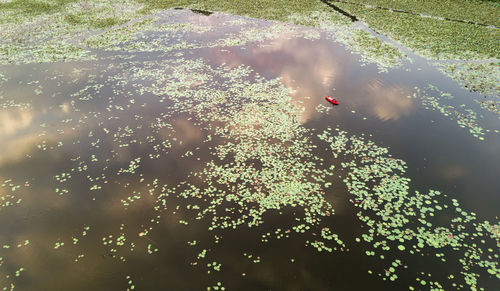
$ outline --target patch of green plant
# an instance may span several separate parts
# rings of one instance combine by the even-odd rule
[[[422,89],[415,87],[416,93],[411,97],[421,99],[423,107],[426,109],[436,111],[451,120],[455,120],[460,127],[467,129],[471,135],[480,140],[484,140],[485,132],[490,132],[490,130],[485,130],[482,126],[482,115],[480,115],[471,108],[464,104],[458,105],[454,104],[450,104],[450,101],[454,99],[454,96],[448,93],[442,91],[434,85],[429,85]]]
[[[26,0],[13,0],[8,2],[0,2],[0,11],[10,10],[19,13],[28,15],[32,15],[51,14],[57,12],[61,9],[67,4],[72,2],[76,2],[76,0],[54,0],[48,1]]]
[[[67,0],[41,1],[15,1],[0,4],[0,31],[2,35],[0,42],[0,64],[13,63],[27,63],[53,61],[62,61],[85,56],[84,49],[68,46],[69,42],[74,44],[74,39],[90,30],[101,29],[121,24],[141,16],[137,11],[143,7],[135,1],[119,0],[108,0],[104,1],[88,0],[79,2]],[[61,50],[53,50],[58,46]]]
[[[70,14],[65,17],[65,19],[69,24],[76,25],[85,25],[90,28],[97,29],[101,29],[110,27],[116,25],[122,24],[126,21],[117,17],[97,18],[90,17],[82,12],[78,14]]]
[[[289,16],[289,20],[297,24],[312,26],[317,27],[326,32],[329,39],[342,43],[349,49],[359,54],[363,63],[375,63],[378,67],[380,72],[385,72],[390,68],[399,66],[406,55],[397,48],[383,41],[364,30],[353,25],[347,17],[339,18],[330,18],[332,12],[322,11],[318,11],[308,14],[296,13]]]
[[[373,5],[391,9],[395,9],[432,16],[449,18],[467,21],[471,21],[486,24],[500,26],[500,10],[499,1],[465,0],[421,0],[417,1],[413,0],[346,0],[349,2],[358,3],[364,5]]]
[[[252,1],[240,0],[227,1],[211,0],[203,0],[199,1],[193,0],[138,0],[145,5],[145,12],[155,9],[165,9],[175,7],[186,7],[212,11],[224,12],[234,14],[245,15],[251,17],[269,20],[288,21],[289,16],[296,13],[307,14],[319,11],[330,11],[330,8],[320,1],[312,0],[278,0],[274,1],[264,0],[256,0]],[[332,10],[331,14],[339,18],[345,18]]]
[[[121,20],[115,17],[107,17],[109,18],[100,19],[95,21],[93,25],[93,27],[102,29],[103,28],[111,27],[112,26],[122,24],[127,21],[123,20]]]
[[[365,252],[367,256],[379,255],[382,260],[385,253],[401,252],[410,255],[423,255],[432,253],[451,270],[459,267],[459,277],[451,276],[447,278],[455,284],[465,281],[471,290],[480,290],[486,273],[500,278],[498,257],[489,246],[498,241],[500,223],[479,220],[475,213],[464,210],[458,201],[439,191],[430,189],[426,193],[411,189],[411,180],[406,174],[408,167],[405,161],[392,156],[388,148],[382,147],[361,136],[349,135],[337,127],[334,131],[330,127],[317,137],[329,144],[332,155],[332,160],[345,159],[341,164],[347,172],[343,181],[346,185],[352,202],[358,209],[357,217],[369,226],[369,230],[356,239],[357,243],[363,241],[374,246]],[[395,267],[382,270],[379,276],[389,277],[391,281],[395,281]],[[446,255],[440,252],[446,249],[453,252],[453,255]],[[425,285],[428,283],[417,276],[416,280]],[[445,290],[440,287],[432,290]],[[393,267],[399,266],[396,261]]]
[[[485,95],[488,97],[477,101],[481,106],[484,109],[497,114],[500,119],[500,64],[492,62],[490,63],[461,63],[444,65],[440,65],[439,67],[441,71],[457,81],[469,90]]]
[[[369,33],[363,30],[357,30],[353,36],[353,40],[360,47],[360,51],[366,52],[374,58],[383,59],[390,63],[392,62],[395,63],[403,57],[403,55],[397,48],[390,45],[382,41],[378,38],[374,37]]]
[[[483,94],[493,96],[495,95],[500,96],[500,63],[490,62],[492,63],[466,63],[462,64],[460,63],[447,65],[443,66],[445,72],[449,74],[453,78],[464,84],[464,86],[468,88],[472,91],[479,92]]]
[[[498,46],[498,39],[500,39],[500,30],[481,26],[462,23],[450,22],[432,18],[425,18],[414,15],[395,13],[383,10],[363,7],[357,5],[338,3],[338,6],[355,15],[366,23],[372,28],[404,44],[423,56],[441,59],[465,58],[463,59],[482,58],[498,58],[500,55],[500,46]]]
[[[49,44],[41,46],[33,51],[33,56],[41,62],[48,62],[68,60],[72,60],[79,59],[82,57],[86,56],[88,52],[79,47],[73,46],[75,45],[60,43],[55,44]]]
[[[148,24],[151,24],[151,19],[146,19],[126,26],[104,32],[104,33],[92,36],[85,41],[85,44],[91,47],[96,48],[109,48],[114,47],[118,44],[124,42],[133,38],[138,31],[145,29]]]

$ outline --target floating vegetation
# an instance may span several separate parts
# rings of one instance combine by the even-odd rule
[[[317,112],[322,113],[327,113],[333,108],[330,106],[326,106],[322,104],[320,104],[315,108]]]
[[[367,255],[385,253],[394,249],[412,256],[424,256],[433,252],[451,252],[450,258],[446,259],[443,253],[435,253],[436,258],[444,257],[440,261],[446,265],[445,269],[456,274],[447,278],[457,286],[466,283],[472,290],[480,287],[479,278],[487,274],[494,275],[500,280],[499,258],[497,252],[487,251],[493,245],[500,249],[500,222],[492,223],[479,220],[475,213],[463,210],[457,200],[436,190],[429,190],[427,194],[410,190],[410,179],[405,176],[407,165],[403,160],[392,157],[387,148],[381,147],[363,137],[349,136],[345,132],[336,127],[335,130],[329,129],[320,134],[319,138],[329,144],[334,158],[343,160],[342,167],[347,171],[344,181],[352,198],[349,200],[359,209],[357,217],[370,228],[362,236],[364,241],[373,246],[373,251],[367,251]],[[398,278],[392,275],[396,270],[390,269],[386,275],[392,280]],[[461,265],[461,269],[452,271],[457,264]],[[395,265],[400,265],[402,261],[395,261]],[[474,238],[481,237],[480,243]]]
[[[221,290],[226,290],[224,286],[223,286],[221,282],[217,282],[214,286],[208,287],[207,286],[207,291],[216,290],[214,291]]]
[[[307,269],[306,257],[316,266],[317,260],[333,261],[351,254],[360,258],[363,272],[352,276],[374,275],[391,282],[410,277],[409,288],[480,288],[498,280],[499,223],[483,221],[453,198],[434,189],[423,193],[411,190],[405,161],[391,157],[388,149],[364,138],[338,130],[317,131],[306,119],[311,112],[329,124],[346,113],[355,124],[365,113],[348,96],[334,114],[327,114],[332,108],[315,102],[317,97],[301,98],[286,73],[265,68],[267,60],[253,57],[254,49],[265,51],[281,40],[305,39],[306,46],[320,39],[343,39],[347,47],[352,36],[363,59],[387,68],[398,64],[402,56],[372,36],[352,27],[340,32],[317,21],[335,17],[322,12],[297,14],[287,20],[322,26],[321,30],[217,14],[180,21],[189,11],[167,11],[144,17],[136,12],[142,5],[118,2],[78,2],[70,3],[71,13],[50,4],[53,17],[64,17],[68,29],[77,36],[76,45],[88,44],[90,55],[74,57],[82,62],[31,65],[32,73],[19,75],[18,66],[6,66],[0,81],[3,97],[0,102],[0,145],[7,145],[0,156],[0,214],[6,230],[0,239],[0,288],[11,290],[17,285],[28,289],[48,287],[46,270],[75,278],[56,281],[62,289],[100,285],[104,273],[119,279],[117,288],[133,290],[152,283],[191,289],[225,290],[237,280],[221,280],[236,274],[261,285],[261,272],[280,260],[285,273]],[[476,129],[478,117],[466,108],[441,105],[455,98],[430,85],[420,97],[425,106],[457,121],[481,139],[487,130]],[[18,53],[8,56],[5,62],[28,63],[43,60],[62,61],[69,59],[50,51],[38,59]],[[420,266],[433,265],[446,269],[448,278]],[[245,55],[259,60],[255,66],[243,65]],[[79,12],[87,6],[100,12],[87,16]],[[111,8],[119,10],[123,3],[124,16],[109,12]],[[226,26],[228,34],[221,36],[214,30]],[[56,28],[55,37],[67,38]],[[440,97],[429,97],[428,91],[437,92]],[[331,42],[323,49],[330,55]],[[314,94],[332,88],[313,89]],[[90,27],[96,29],[88,34],[82,32]],[[337,24],[347,26],[340,17]],[[33,48],[26,44],[20,51]],[[295,64],[293,70],[304,70]]]
[[[279,210],[289,207],[298,208],[304,212],[304,216],[295,218],[309,231],[318,231],[323,219],[333,214],[333,208],[324,198],[323,186],[328,173],[322,170],[316,170],[315,164],[322,162],[312,154],[313,146],[307,136],[307,132],[298,122],[302,109],[290,102],[289,91],[280,84],[280,80],[248,79],[251,72],[247,67],[238,67],[231,70],[226,67],[212,69],[199,60],[177,60],[162,63],[162,69],[158,72],[171,71],[172,73],[148,77],[161,84],[170,84],[167,88],[154,85],[145,89],[155,93],[161,98],[166,95],[175,102],[174,108],[194,114],[196,120],[200,120],[214,132],[217,138],[225,140],[215,147],[211,155],[215,159],[206,163],[202,171],[193,173],[189,176],[201,180],[203,187],[188,182],[177,186],[182,188],[178,196],[203,207],[191,209],[196,220],[206,220],[210,222],[209,231],[217,231],[227,229],[237,229],[244,226],[252,228],[264,223],[263,217],[270,212],[277,214]],[[147,77],[147,72],[141,71],[135,74],[141,78]],[[343,250],[343,242],[337,238],[336,241]],[[245,100],[244,105],[237,96],[242,96]],[[199,96],[203,96],[203,102],[197,102]],[[228,88],[224,92],[216,88]]]
[[[484,140],[485,130],[481,127],[479,122],[481,118],[473,109],[469,108],[464,104],[456,106],[447,103],[454,98],[451,94],[443,92],[433,85],[429,85],[423,89],[415,87],[416,92],[410,97],[421,99],[424,108],[433,110],[439,112],[446,117],[457,122],[460,127],[467,128],[472,135],[480,140]]]
[[[494,15],[498,13],[498,6],[495,2],[481,1],[456,2],[444,1],[428,1],[424,4],[409,0],[350,0],[346,1],[334,1],[337,2],[346,2],[362,4],[366,7],[373,7],[377,6],[389,9],[397,9],[411,12],[417,14],[423,15],[423,14],[436,17],[445,18],[445,17],[467,21],[471,21],[493,25],[500,25],[500,22]]]
[[[8,81],[7,77],[3,74],[1,72],[0,75],[0,87],[4,82]]]
[[[315,39],[319,38],[319,34],[306,29],[302,29],[294,25],[283,23],[274,23],[269,26],[253,28],[243,29],[237,34],[232,34],[225,38],[208,45],[210,47],[220,47],[239,46],[243,46],[249,43],[258,42],[264,42],[272,40],[276,40],[283,37],[292,38],[303,37],[311,39]],[[267,44],[266,46],[272,46],[272,44]],[[263,43],[259,46],[264,46]]]
[[[130,275],[128,275],[124,278],[127,280],[127,285],[128,285],[126,290],[128,291],[133,290],[135,290],[135,286],[133,282],[133,280],[132,280]]]
[[[91,36],[86,41],[87,45],[92,48],[117,49],[117,45],[126,41],[136,40],[136,33],[142,32],[146,29],[150,29],[154,26],[152,25],[153,19],[146,19],[119,27],[107,30],[103,33]]]
[[[237,230],[245,225],[251,228],[263,224],[265,213],[291,207],[303,207],[305,216],[296,220],[304,223],[292,228],[301,233],[322,227],[321,233],[325,241],[307,240],[306,244],[320,251],[331,251],[336,248],[327,242],[332,239],[343,247],[343,243],[337,236],[320,223],[335,211],[333,207],[324,200],[321,185],[327,184],[325,178],[329,176],[328,172],[317,171],[314,165],[321,162],[310,153],[308,134],[296,123],[301,110],[289,102],[288,92],[275,81],[256,80],[249,83],[238,79],[249,75],[250,71],[242,66],[231,72],[222,67],[215,70],[205,66],[199,61],[183,61],[171,63],[173,74],[158,76],[161,83],[176,84],[163,93],[154,86],[150,90],[161,96],[168,93],[185,110],[195,115],[197,119],[213,124],[223,124],[210,128],[227,141],[218,145],[212,155],[217,158],[205,164],[204,170],[191,174],[201,180],[203,187],[188,183],[182,183],[179,197],[192,201],[199,198],[199,205],[207,205],[194,211],[193,218],[210,221],[209,230],[215,232],[227,229]],[[450,247],[469,260],[461,265],[466,284],[475,288],[479,284],[468,277],[477,278],[476,267],[495,274],[499,271],[494,256],[481,257],[482,249],[470,250],[477,247],[471,237],[493,235],[493,243],[498,239],[494,231],[490,233],[489,222],[478,222],[474,215],[461,210],[455,199],[451,201],[459,215],[448,225],[435,227],[431,222],[437,210],[448,208],[440,203],[442,193],[432,190],[425,194],[416,193],[412,196],[408,192],[409,179],[403,176],[406,170],[405,163],[388,155],[388,150],[356,137],[349,138],[341,131],[337,137],[330,137],[326,131],[320,138],[330,143],[334,157],[355,156],[342,164],[350,173],[344,181],[350,193],[358,198],[351,201],[362,210],[357,216],[374,230],[362,235],[363,239],[386,252],[393,249],[413,255],[428,246],[438,249]],[[414,228],[406,227],[414,216],[422,225]],[[204,103],[191,102],[189,96],[204,96]],[[241,91],[246,101],[245,105],[234,101]],[[218,80],[228,80],[242,85],[214,84]],[[224,92],[206,89],[206,85],[229,89]],[[390,271],[389,280],[397,280],[396,271]],[[462,229],[474,230],[477,234],[459,233]],[[198,77],[202,75],[200,70],[209,73],[202,79]],[[309,174],[315,182],[307,182]],[[268,234],[261,242],[269,242]],[[276,232],[276,239],[281,239],[280,232]],[[373,187],[369,186],[374,181],[380,181]],[[442,97],[453,98],[443,92]],[[357,160],[361,158],[362,162],[358,167]],[[375,217],[366,215],[375,212]],[[473,266],[469,261],[473,255]]]
[[[500,116],[500,63],[496,62],[486,63],[480,63],[468,62],[466,63],[459,63],[443,65],[439,66],[440,70],[454,79],[469,90],[477,92],[486,96],[480,100],[475,100],[480,104],[482,108],[494,113]]]
[[[363,1],[356,0],[352,1],[335,1],[338,6],[364,21],[373,29],[401,43],[420,55],[431,60],[452,60],[451,64],[437,62],[436,66],[470,90],[477,91],[482,94],[493,96],[494,100],[481,101],[481,106],[489,111],[498,112],[498,103],[496,99],[500,92],[499,88],[498,57],[500,53],[496,40],[500,37],[500,29],[498,29],[498,6],[492,2],[484,1],[471,1],[460,3],[429,1],[424,5],[418,2],[403,0],[392,1],[384,0],[377,0]],[[397,13],[391,9],[402,9],[411,13]],[[482,25],[466,23],[470,21],[481,23]],[[444,18],[458,19],[459,21],[449,21]],[[373,50],[377,46],[371,46]],[[492,63],[486,63],[489,59]]]
[[[240,33],[232,34],[213,43],[201,45],[199,43],[181,41],[184,33],[204,33],[214,28],[206,25],[186,23],[157,24],[151,17],[141,20],[140,5],[130,1],[109,0],[104,2],[84,1],[69,4],[50,13],[43,13],[34,16],[30,14],[23,16],[18,13],[6,13],[10,16],[0,27],[5,33],[4,41],[0,42],[0,63],[20,63],[47,62],[95,59],[88,48],[102,48],[110,50],[145,51],[161,51],[183,49],[192,49],[201,47],[242,46],[250,42],[260,42],[278,38],[286,34],[290,37],[319,38],[318,31],[294,27],[287,24],[277,23],[265,28],[241,29]],[[318,27],[328,31],[332,38],[345,44],[350,49],[362,55],[363,62],[376,63],[381,71],[385,71],[389,68],[399,66],[404,55],[397,49],[349,23],[345,18],[330,11],[325,11],[326,5],[315,3],[315,9],[306,14],[304,9],[301,14],[291,13],[283,19],[299,24]],[[153,41],[144,37],[154,31],[156,35]],[[4,10],[4,13],[17,11],[13,8]],[[84,36],[88,30],[94,31],[88,37]],[[233,26],[241,26],[242,22],[233,22]],[[115,14],[118,7],[123,12],[119,15]],[[167,41],[177,38],[176,42]],[[105,29],[101,34],[98,29]],[[17,25],[23,23],[21,28]]]
[[[18,191],[21,187],[27,187],[29,186],[29,182],[25,182],[24,185],[17,185],[11,180],[13,179],[8,179],[3,181],[0,185],[1,192],[0,193],[0,211],[5,208],[11,206],[13,206],[21,204],[22,200],[19,195],[22,190]]]
[[[292,14],[288,19],[295,23],[317,27],[326,32],[328,37],[333,40],[344,44],[347,48],[360,55],[362,63],[373,63],[377,65],[380,72],[387,72],[389,68],[395,68],[401,66],[402,62],[407,56],[397,48],[388,43],[382,41],[361,28],[355,27],[352,23],[345,21],[332,20],[331,16],[332,12],[313,12],[309,14]]]
[[[215,26],[198,24],[191,22],[187,22],[169,21],[165,23],[164,19],[174,16],[173,11],[167,11],[136,22],[108,30],[103,33],[94,35],[88,38],[85,42],[89,47],[96,48],[102,48],[108,50],[124,50],[129,52],[164,51],[175,49],[197,48],[202,46],[195,42],[185,42],[186,36],[192,33],[203,34],[213,30]]]
[[[89,31],[123,23],[137,16],[137,12],[142,6],[131,1],[110,0],[106,1],[88,1],[76,1],[71,3],[55,1],[49,1],[43,9],[36,7],[36,3],[24,3],[20,5],[9,5],[4,4],[0,7],[2,39],[0,43],[0,64],[14,63],[19,64],[23,63],[65,61],[84,59],[88,60],[94,58],[89,51],[78,44],[78,39]]]
[[[342,37],[346,42],[349,48],[360,53],[363,60],[368,63],[377,63],[380,72],[387,72],[389,68],[392,68],[401,66],[401,62],[406,55],[401,52],[395,47],[387,43],[385,43],[378,38],[361,29],[354,32],[353,36]]]
[[[375,30],[385,34],[395,40],[400,42],[422,56],[432,59],[448,60],[449,59],[478,59],[497,58],[500,54],[500,50],[499,46],[495,44],[500,35],[500,29],[492,28],[464,23],[449,22],[433,18],[425,18],[415,15],[395,13],[370,7],[354,5],[345,3],[338,3],[337,5],[357,16]]]
[[[224,47],[242,47],[251,43],[260,43],[260,46],[272,46],[272,44],[262,44],[285,37],[289,39],[300,37],[308,39],[317,39],[321,36],[317,30],[309,29],[286,23],[271,23],[263,25],[254,20],[246,20],[242,18],[241,22],[229,21],[220,21],[208,26],[191,22],[179,21],[169,21],[172,23],[164,23],[164,19],[172,15],[172,10],[147,19],[109,30],[101,34],[94,35],[85,40],[88,46],[94,48],[103,48],[109,50],[123,50],[129,52],[144,52],[159,51],[164,52],[173,50]],[[222,28],[227,29],[232,26],[235,31],[227,34],[222,38],[207,42],[197,40],[194,34],[202,34]]]

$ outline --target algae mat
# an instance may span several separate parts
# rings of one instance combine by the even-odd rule
[[[315,29],[220,14],[197,13],[183,10],[170,10],[107,30],[84,36],[85,56],[74,61],[0,66],[0,263],[1,287],[5,290],[168,290],[345,289],[411,290],[430,289],[495,289],[500,283],[499,262],[500,226],[498,216],[500,124],[497,114],[485,108],[480,95],[470,93],[432,67],[418,60],[382,60],[356,50],[356,45],[345,40],[345,31]],[[325,94],[337,97],[341,105],[333,107],[324,101]]]

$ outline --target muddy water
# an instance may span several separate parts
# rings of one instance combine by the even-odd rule
[[[317,136],[324,131],[336,128],[385,148],[393,158],[406,162],[407,168],[401,175],[411,179],[409,196],[435,189],[458,201],[462,210],[475,213],[478,222],[498,223],[500,150],[500,120],[476,103],[481,97],[462,88],[419,59],[380,74],[376,65],[363,63],[362,58],[321,31],[319,37],[286,31],[262,40],[246,40],[238,45],[208,45],[239,31],[267,28],[275,24],[218,14],[203,15],[185,11],[172,11],[159,17],[158,23],[193,23],[198,28],[185,32],[153,29],[115,50],[94,49],[96,60],[90,61],[0,67],[7,80],[0,83],[0,194],[2,198],[0,212],[0,267],[2,287],[24,290],[198,290],[220,285],[229,290],[333,290],[430,288],[431,280],[448,289],[467,285],[459,259],[469,255],[459,252],[473,233],[466,229],[449,235],[461,238],[457,245],[426,246],[415,253],[398,249],[398,244],[409,250],[415,241],[389,242],[393,249],[368,255],[374,243],[358,239],[375,229],[356,215],[362,210],[352,202],[354,195],[344,181],[350,172],[340,164],[350,158],[333,158],[330,146]],[[273,105],[279,88],[289,89],[287,102],[300,109],[285,116],[294,120],[275,119],[275,132],[292,132],[308,155],[286,150],[290,143],[283,141],[283,155],[265,152],[245,160],[243,164],[263,175],[275,175],[266,181],[282,182],[279,176],[293,175],[277,165],[307,163],[302,182],[321,192],[334,214],[313,216],[320,230],[300,232],[293,230],[317,200],[301,205],[278,204],[261,212],[262,222],[249,228],[246,222],[227,228],[210,228],[218,213],[199,214],[218,196],[208,195],[204,188],[231,194],[231,185],[247,185],[243,175],[230,184],[210,181],[211,162],[227,170],[237,160],[238,150],[219,160],[221,144],[237,149],[237,118],[249,102],[262,109],[289,110],[286,104]],[[343,242],[330,244],[334,251],[319,251],[310,244],[326,226]],[[477,285],[491,291],[500,285],[496,275],[476,266],[470,273],[480,274]],[[226,221],[233,223],[256,201],[232,205],[222,201]],[[489,255],[498,255],[498,229],[482,244]],[[204,99],[201,89],[229,93],[225,102]],[[432,102],[414,87],[427,88],[430,83],[454,98],[443,97],[431,87]],[[268,89],[244,91],[249,85],[282,78]],[[445,225],[455,214],[446,212],[435,216],[435,226]],[[281,144],[279,139],[268,142],[249,134],[254,146]],[[326,94],[338,98],[340,105],[333,107],[323,99]],[[180,195],[190,186],[198,197]],[[395,259],[400,261],[396,272],[388,270]],[[473,128],[483,128],[481,135],[468,133]],[[244,67],[248,74],[230,75]],[[176,47],[183,40],[193,47]],[[498,257],[480,259],[498,263]],[[138,50],[129,45],[143,41]],[[418,219],[410,217],[409,229]],[[390,240],[379,235],[374,241]],[[386,272],[399,275],[391,280]],[[465,129],[456,122],[466,120]],[[445,205],[444,196],[435,203]],[[257,125],[255,135],[262,133]]]

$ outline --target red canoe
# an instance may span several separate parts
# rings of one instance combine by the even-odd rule
[[[331,103],[335,105],[338,105],[339,104],[337,100],[329,96],[326,96],[325,99]]]

